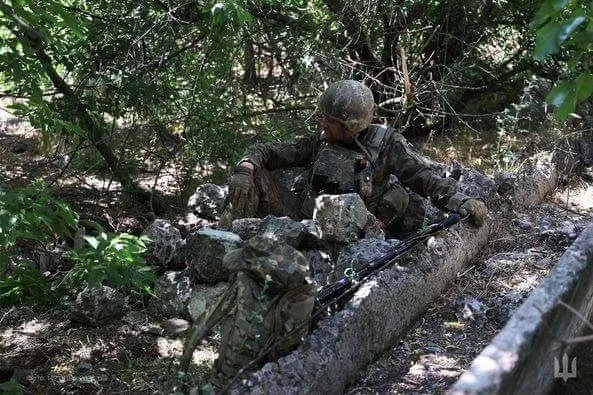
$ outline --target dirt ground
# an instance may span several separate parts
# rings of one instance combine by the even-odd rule
[[[588,200],[593,194],[590,184],[580,184],[557,193],[534,211],[492,214],[495,231],[488,247],[464,273],[459,273],[456,281],[410,329],[407,335],[360,374],[360,378],[347,389],[349,394],[386,393],[440,393],[447,390],[488,342],[501,330],[512,313],[549,272],[572,239],[546,237],[538,233],[538,225],[545,220],[557,223],[572,221],[578,231],[593,222],[593,204]],[[168,323],[150,315],[142,304],[136,304],[122,319],[109,322],[99,327],[83,326],[72,322],[63,308],[0,308],[0,384],[12,378],[21,384],[25,393],[156,393],[171,389],[170,384],[176,378],[177,358],[181,355],[185,333],[172,331]],[[36,176],[51,177],[60,175],[60,166],[55,162],[47,163],[39,152],[39,137],[35,132],[4,123],[0,128],[0,168],[4,169],[0,175],[19,183]],[[91,187],[79,192],[84,185],[74,183],[71,196],[64,194],[77,210],[89,210],[90,215],[101,218],[115,230],[138,230],[147,224],[143,213],[121,208],[117,202],[117,195],[101,194]],[[193,376],[206,377],[216,357],[216,340],[201,345],[194,355]]]
[[[348,388],[348,394],[419,393],[443,393],[457,380],[479,353],[504,326],[512,314],[547,275],[569,244],[570,240],[541,237],[535,229],[527,229],[525,223],[537,224],[546,218],[558,223],[569,221],[576,223],[578,232],[593,222],[593,212],[587,204],[583,207],[576,207],[566,203],[566,192],[558,192],[535,210],[523,213],[516,213],[511,217],[499,213],[497,225],[487,248],[465,272],[459,273],[456,281],[415,323],[404,338],[361,373],[359,380]],[[580,380],[591,383],[593,372],[589,365],[582,363]],[[593,188],[588,187],[582,193],[593,193]],[[568,383],[582,389],[577,383]]]

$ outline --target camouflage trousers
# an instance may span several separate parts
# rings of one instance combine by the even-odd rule
[[[288,353],[301,342],[302,338],[308,333],[317,290],[317,286],[308,279],[309,271],[308,263],[304,255],[289,245],[278,241],[256,236],[248,241],[245,247],[228,252],[223,259],[223,266],[234,272],[229,287],[207,315],[205,327],[212,326],[216,322],[221,322],[221,341],[218,358],[215,365],[216,373],[211,383],[217,390],[221,389],[243,369],[251,365],[258,366],[269,360],[273,360]]]
[[[231,285],[232,307],[222,320],[221,337],[221,343],[218,357],[215,364],[216,373],[212,380],[212,384],[216,389],[220,389],[240,371],[259,359],[254,368],[288,353],[301,342],[302,338],[307,335],[309,328],[308,324],[313,307],[316,294],[316,286],[312,284],[304,284],[281,295],[268,295],[259,282],[244,272],[238,272]]]

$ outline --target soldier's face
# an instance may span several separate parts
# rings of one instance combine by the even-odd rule
[[[342,125],[339,121],[332,119],[326,115],[324,115],[321,121],[321,125],[323,129],[325,135],[328,142],[333,143],[348,143],[353,141],[355,136]]]

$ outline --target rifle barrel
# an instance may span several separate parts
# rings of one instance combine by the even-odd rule
[[[353,283],[357,283],[365,279],[372,274],[380,270],[402,256],[406,252],[430,236],[440,231],[448,228],[459,222],[461,218],[458,213],[453,213],[445,219],[429,226],[425,229],[405,239],[392,250],[381,256],[369,261],[352,275],[343,277],[335,282],[322,287],[317,296],[316,301],[319,306],[323,306],[343,294],[352,287]]]

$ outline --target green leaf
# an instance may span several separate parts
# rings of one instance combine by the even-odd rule
[[[10,105],[7,107],[13,110],[18,114],[16,115],[25,115],[30,111],[30,107],[25,104],[21,103],[15,103]]]
[[[577,100],[580,101],[586,100],[588,98],[593,94],[593,74],[588,72],[584,72],[576,79],[575,83],[577,95]]]
[[[82,237],[84,238],[82,239],[86,240],[93,249],[97,249],[97,248],[99,244],[99,240],[92,236],[88,236],[86,235]]]
[[[562,10],[568,5],[568,0],[545,0],[540,6],[531,24],[531,28],[536,28],[547,22],[548,20],[552,18]]]
[[[534,52],[534,58],[538,60],[543,60],[547,55],[552,54],[558,51],[559,47],[558,37],[561,30],[561,26],[557,24],[553,23],[548,23],[537,31],[535,47]]]
[[[567,97],[569,97],[573,88],[572,83],[568,81],[562,81],[550,91],[545,100],[550,104],[557,106],[561,106],[563,104]]]
[[[575,29],[585,21],[587,17],[580,15],[576,15],[578,16],[574,16],[565,23],[561,25],[561,28],[558,36],[558,40],[559,44],[565,41]]]
[[[574,81],[563,81],[551,90],[546,99],[547,102],[557,107],[555,113],[557,119],[564,122],[572,112],[573,113],[575,109],[577,101],[577,95]]]
[[[10,380],[2,383],[0,383],[0,392],[4,393],[5,394],[13,394],[15,395],[22,394],[22,389],[20,384],[13,379]]]
[[[571,93],[565,100],[557,109],[555,113],[557,119],[561,121],[565,121],[571,113],[575,112],[576,102],[576,95],[573,90]]]
[[[536,35],[536,42],[534,52],[534,58],[538,60],[542,60],[548,55],[558,52],[560,45],[570,37],[570,36],[587,18],[581,10],[577,10],[569,19],[562,23],[558,23],[553,21],[549,21],[538,29]]]
[[[224,4],[219,2],[214,4],[211,9],[211,14],[214,15],[219,12],[222,12],[224,7]]]
[[[590,18],[585,29],[586,31],[590,33],[593,32],[593,18]]]
[[[546,99],[547,102],[557,107],[555,113],[556,119],[563,121],[567,119],[569,115],[575,111],[577,100],[576,84],[575,81],[563,81],[551,90]]]

